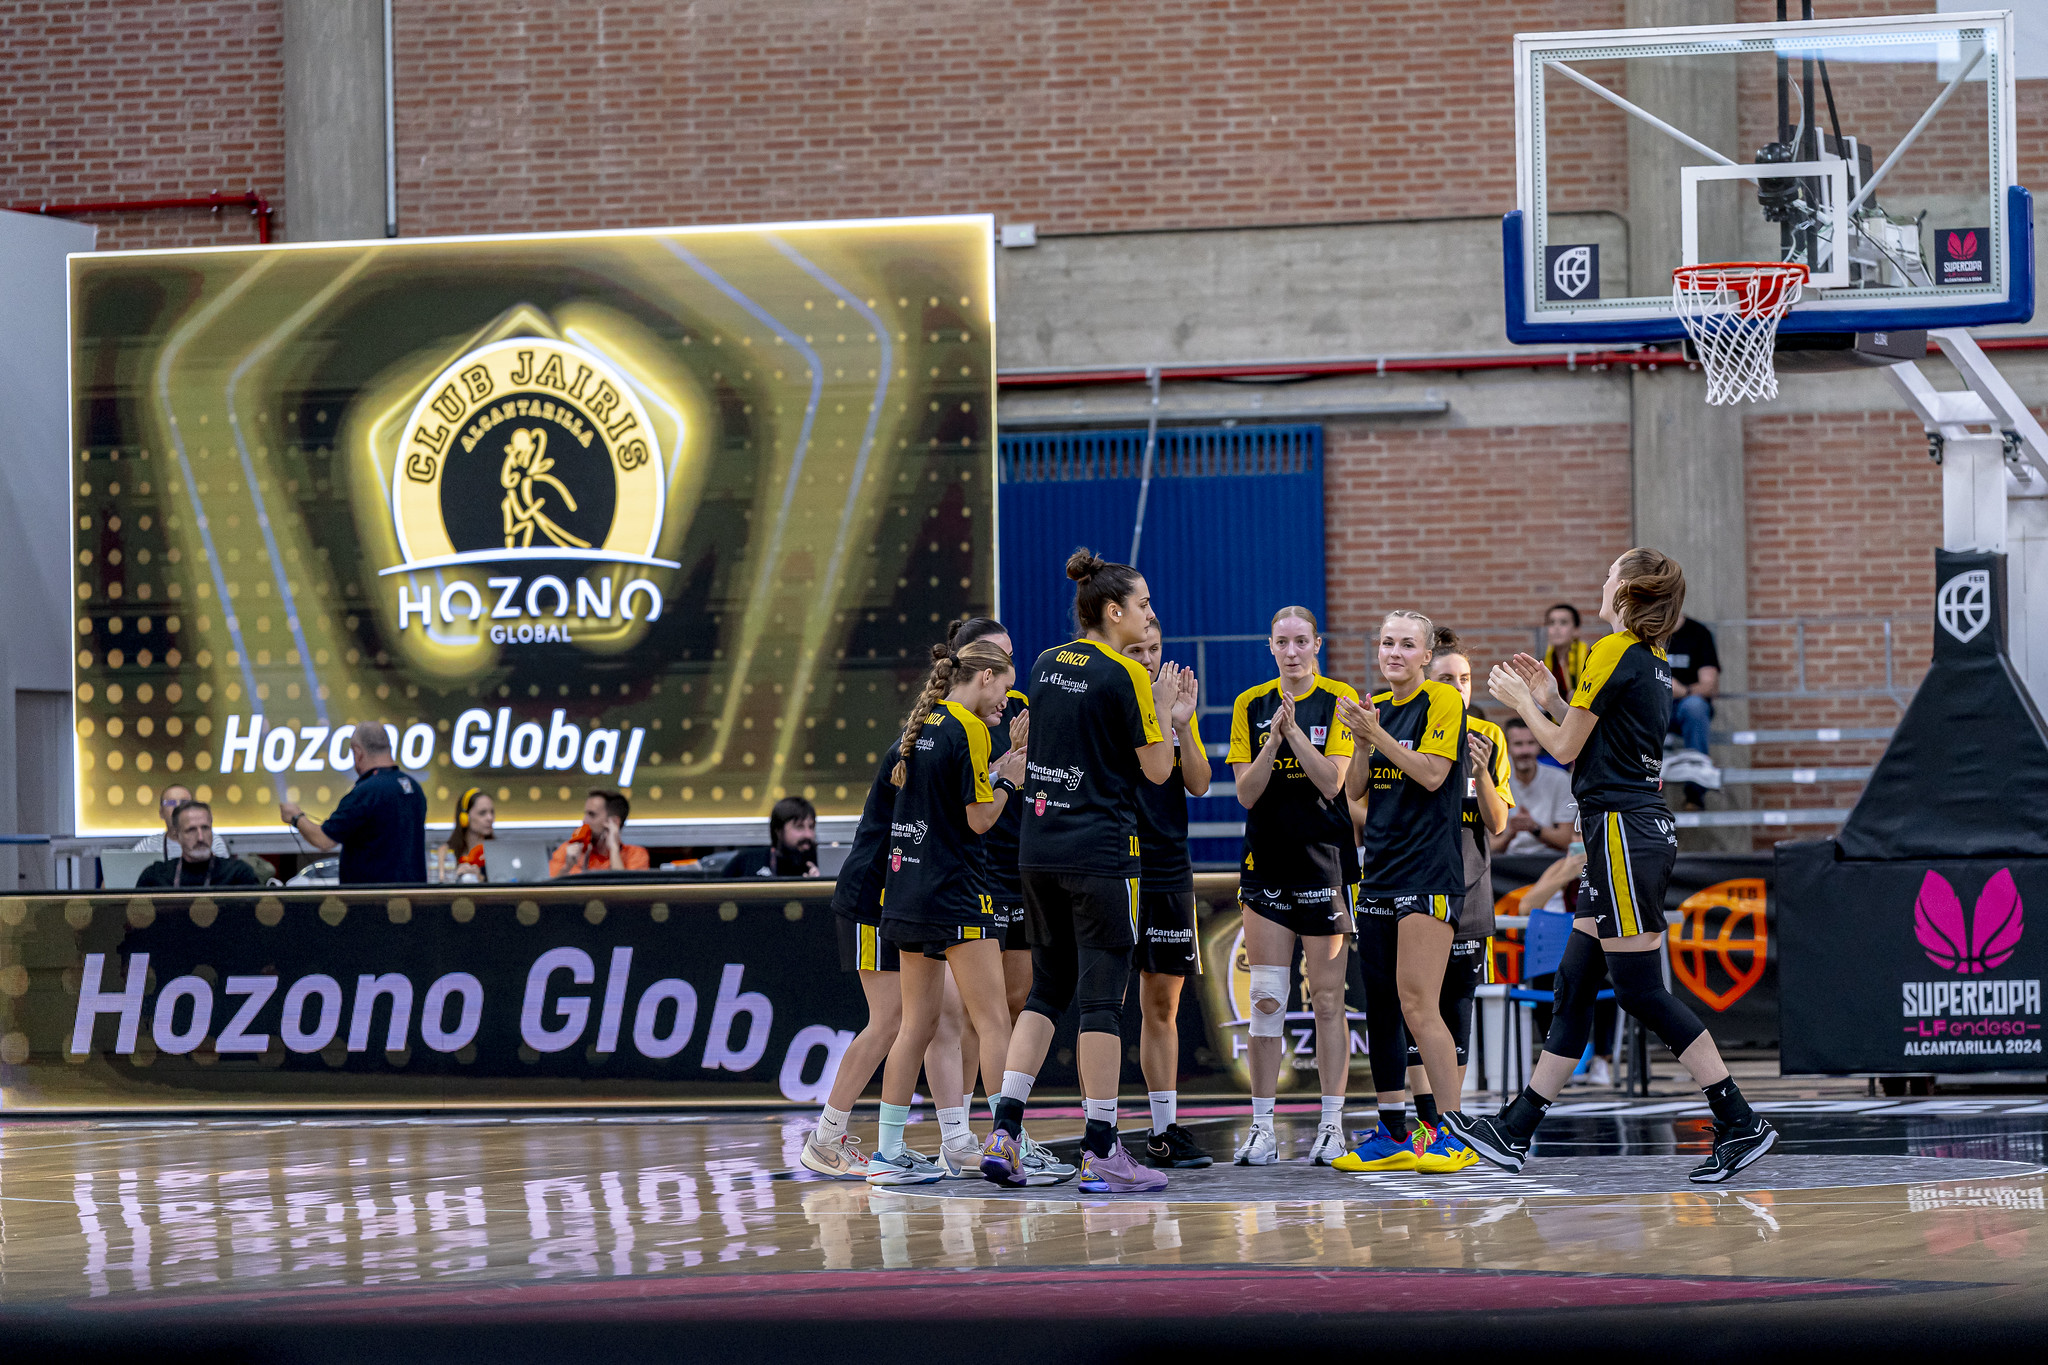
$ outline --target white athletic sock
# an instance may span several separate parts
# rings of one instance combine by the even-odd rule
[[[837,1110],[827,1104],[822,1107],[819,1122],[817,1126],[817,1137],[820,1145],[828,1145],[838,1141],[847,1133],[850,1116],[849,1111]]]
[[[1321,1112],[1320,1123],[1326,1126],[1331,1125],[1342,1126],[1342,1116],[1346,1097],[1342,1095],[1322,1095],[1321,1100]]]
[[[974,1092],[970,1089],[963,1095],[962,1104],[962,1108],[971,1111],[973,1104]]]
[[[1115,1127],[1117,1120],[1118,1101],[1114,1098],[1105,1100],[1084,1099],[1084,1117],[1091,1122],[1105,1122]]]
[[[888,1157],[899,1154],[904,1148],[903,1130],[908,1120],[910,1105],[895,1105],[884,1102],[880,1106],[880,1121],[876,1152],[880,1156]]]
[[[1254,1097],[1251,1101],[1254,1126],[1271,1130],[1274,1125],[1274,1113],[1275,1099]]]
[[[1028,1101],[1035,1079],[1033,1075],[1027,1073],[1005,1070],[1001,1090],[1002,1097],[1016,1100],[1021,1103]]]
[[[1147,1096],[1151,1114],[1152,1133],[1161,1134],[1177,1121],[1177,1090],[1162,1091],[1150,1091]]]
[[[971,1140],[972,1135],[969,1127],[966,1107],[941,1109],[937,1111],[936,1116],[940,1126],[942,1142],[949,1144],[962,1140]]]

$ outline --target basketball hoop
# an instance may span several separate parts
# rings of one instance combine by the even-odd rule
[[[1778,389],[1773,347],[1780,320],[1799,299],[1809,272],[1804,264],[1785,262],[1726,262],[1681,266],[1673,271],[1673,307],[1692,341],[1708,383],[1707,402],[1716,405],[1775,398]]]

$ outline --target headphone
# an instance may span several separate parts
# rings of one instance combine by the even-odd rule
[[[470,788],[459,797],[456,821],[457,828],[467,830],[470,824],[470,811],[474,802],[481,794],[481,788]]]

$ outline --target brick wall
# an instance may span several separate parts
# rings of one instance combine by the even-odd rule
[[[99,0],[95,3],[15,0],[0,10],[0,204],[194,196],[253,188],[281,206],[284,162],[281,0]],[[195,210],[93,215],[83,220],[99,227],[101,249],[250,243],[257,233],[246,210]]]
[[[1496,214],[1513,203],[1513,108],[1508,47],[1517,29],[1618,26],[1621,0],[1498,0],[1484,5],[1326,0],[1173,0],[1140,6],[1081,0],[932,5],[916,0],[812,0],[804,5],[619,3],[566,23],[567,7],[515,0],[403,0],[397,11],[401,227],[407,234],[985,210],[1055,233]],[[1564,207],[1612,207],[1618,177],[1570,193]]]
[[[1461,633],[1478,673],[1516,651],[1528,649],[1547,605],[1573,600],[1590,619],[1614,553],[1628,545],[1631,493],[1629,432],[1625,424],[1537,428],[1414,429],[1382,424],[1332,423],[1326,429],[1325,486],[1329,629],[1337,638],[1328,671],[1361,687],[1369,681],[1365,641],[1389,608],[1416,607]],[[1483,682],[1475,678],[1475,701],[1485,706]]]

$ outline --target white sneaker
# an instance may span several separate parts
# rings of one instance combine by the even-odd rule
[[[1255,1124],[1233,1155],[1234,1164],[1241,1166],[1263,1166],[1275,1164],[1278,1160],[1276,1136],[1273,1129]]]
[[[1343,1129],[1339,1124],[1330,1123],[1320,1125],[1309,1155],[1312,1164],[1319,1166],[1329,1166],[1348,1150]]]
[[[1027,1187],[1063,1183],[1076,1175],[1077,1169],[1074,1165],[1060,1161],[1046,1148],[1033,1141],[1026,1133],[1020,1139],[1021,1161]]]
[[[1588,1085],[1599,1088],[1612,1088],[1614,1081],[1611,1063],[1606,1057],[1596,1055],[1591,1061],[1587,1075]]]
[[[811,1171],[830,1178],[849,1180],[865,1180],[871,1173],[869,1158],[863,1152],[850,1132],[833,1142],[823,1142],[815,1128],[806,1141],[800,1156],[801,1164]]]
[[[942,1144],[939,1160],[945,1168],[947,1179],[982,1179],[980,1164],[983,1143],[970,1135],[963,1139]]]
[[[878,1153],[869,1157],[870,1173],[867,1178],[869,1184],[876,1186],[914,1185],[934,1183],[946,1177],[946,1166],[906,1147],[892,1156],[884,1156]]]

